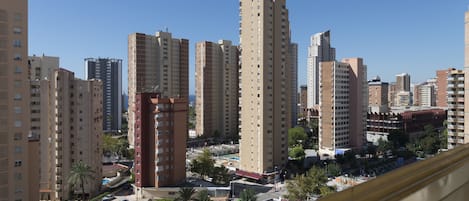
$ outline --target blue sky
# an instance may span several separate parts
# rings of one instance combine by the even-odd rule
[[[411,74],[412,82],[420,82],[435,76],[435,70],[450,67],[463,68],[464,50],[464,12],[468,9],[469,1],[459,0],[444,1],[440,0],[403,0],[387,1],[365,0],[286,0],[290,15],[290,23],[292,31],[292,41],[299,44],[299,85],[306,84],[306,61],[309,39],[312,34],[330,29],[332,33],[332,44],[336,49],[338,59],[346,57],[362,57],[368,66],[368,78],[378,75],[385,81],[394,81],[396,74],[404,72]],[[190,42],[190,93],[194,94],[194,61],[195,43],[203,40],[214,41],[221,39],[232,40],[235,44],[239,43],[238,29],[239,25],[238,0],[138,0],[132,1],[115,0],[29,0],[29,54],[56,56],[60,57],[60,66],[75,72],[77,77],[84,78],[84,57],[107,57],[123,59],[123,88],[127,89],[127,35],[136,32],[153,34],[157,31],[167,29],[177,38],[187,38]]]

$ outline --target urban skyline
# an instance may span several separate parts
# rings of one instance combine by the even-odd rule
[[[184,199],[186,189],[200,200],[240,198],[251,197],[256,200],[310,200],[313,196],[326,200],[333,196],[349,199],[361,193],[363,198],[420,200],[435,196],[442,200],[465,200],[469,195],[468,161],[469,153],[468,137],[469,98],[469,11],[465,11],[464,70],[448,70],[445,75],[438,72],[453,66],[447,65],[418,71],[432,72],[431,79],[412,85],[411,75],[421,76],[406,69],[394,75],[395,82],[389,83],[389,91],[369,91],[369,78],[382,85],[379,74],[368,74],[367,55],[337,55],[337,59],[317,63],[317,92],[319,99],[317,107],[307,108],[305,118],[298,118],[296,111],[299,84],[304,92],[308,91],[298,77],[307,73],[309,83],[311,72],[298,70],[298,47],[292,37],[288,0],[237,0],[239,45],[223,37],[220,44],[191,40],[192,34],[180,35],[167,27],[153,33],[134,30],[127,33],[128,66],[127,75],[123,75],[129,86],[123,85],[129,96],[129,109],[127,115],[116,109],[128,120],[122,132],[109,134],[103,131],[105,113],[106,79],[83,80],[75,76],[76,68],[58,65],[62,54],[44,52],[28,57],[30,29],[29,0],[0,0],[0,77],[4,78],[0,90],[0,110],[7,114],[0,118],[5,131],[0,131],[0,177],[0,200],[60,200],[96,198],[106,200],[132,200],[169,198]],[[377,39],[363,34],[353,35],[354,31],[368,31],[348,22],[350,42],[358,44],[353,54],[362,54],[360,47],[382,53],[391,52],[379,64],[390,65],[387,61],[408,62],[399,54],[416,58],[423,55],[433,65],[437,57],[429,56],[423,51],[412,51],[415,46],[435,52],[446,50],[435,42],[422,45],[409,34],[401,34],[399,28],[385,35],[378,35],[380,43],[373,43]],[[230,105],[236,98],[237,107],[233,107],[237,121],[224,121],[238,133],[229,143],[224,136],[209,138],[197,138],[188,131],[201,126],[193,123],[213,109],[198,111],[196,106],[225,108],[225,113],[231,113],[224,104],[211,104],[220,100],[220,93]],[[387,95],[390,112],[373,112],[369,106],[371,95],[383,99],[375,102],[380,109]],[[379,185],[397,180],[406,182],[397,182],[392,191],[359,189],[365,185]],[[427,107],[436,105],[436,96],[443,94],[437,90],[445,90],[447,108]],[[388,46],[389,36],[406,38],[398,50]],[[106,29],[109,37],[116,35],[110,28],[89,25],[89,30]],[[376,30],[393,25],[380,20],[379,25],[368,24]],[[200,105],[189,105],[188,98],[195,92]],[[190,93],[189,77],[197,79],[195,91]],[[208,65],[224,62],[224,73],[220,70]],[[184,19],[188,12],[166,15]],[[359,16],[368,14],[341,5]],[[224,50],[211,55],[210,45]],[[220,86],[204,87],[218,80],[224,80]],[[302,106],[310,99],[306,94],[302,94]],[[196,32],[209,33],[211,29],[196,28]],[[196,73],[189,62],[195,57]],[[379,16],[393,9],[388,8],[380,10]],[[77,36],[77,41],[95,42]],[[404,23],[414,18],[400,17]],[[412,28],[427,23],[420,20]],[[337,16],[346,15],[339,7]],[[71,47],[60,53],[80,49]],[[89,69],[84,71],[86,79],[90,76]],[[159,8],[173,4],[158,3]],[[100,39],[98,31],[92,35]],[[151,18],[140,17],[141,22]],[[201,101],[198,92],[204,92]],[[419,38],[431,39],[424,34]],[[55,46],[51,42],[43,47]],[[116,95],[120,101],[122,91]],[[433,23],[431,17],[423,17]],[[113,10],[121,9],[118,4]],[[89,32],[78,30],[85,35]]]
[[[292,41],[299,43],[298,60],[298,85],[306,84],[306,69],[307,45],[312,34],[328,30],[332,30],[332,43],[338,50],[337,58],[360,56],[367,59],[368,68],[368,78],[378,75],[386,82],[392,81],[395,74],[406,72],[412,75],[414,82],[421,82],[434,76],[434,70],[451,67],[463,68],[463,46],[460,42],[463,38],[463,14],[467,7],[467,2],[459,0],[450,3],[433,1],[391,2],[375,2],[371,1],[353,2],[341,2],[340,7],[334,2],[288,1],[287,5],[292,11]],[[108,57],[123,58],[123,66],[127,66],[127,51],[125,39],[129,33],[138,32],[153,35],[156,31],[168,29],[176,38],[188,38],[190,42],[189,47],[189,76],[190,94],[195,94],[195,43],[202,41],[216,41],[220,39],[232,40],[235,45],[239,44],[238,33],[238,1],[222,1],[206,0],[204,4],[179,0],[178,1],[158,2],[159,6],[167,8],[155,13],[150,5],[139,9],[138,13],[132,12],[138,8],[129,1],[113,5],[113,9],[101,10],[108,4],[104,2],[93,2],[93,8],[82,2],[54,2],[54,10],[57,8],[63,12],[48,12],[50,3],[46,2],[30,2],[30,54],[61,55],[61,66],[77,73],[77,77],[83,78],[83,58],[92,57]],[[97,29],[98,33],[88,34],[79,30],[84,23]],[[338,15],[323,20],[310,22],[310,19],[321,17],[332,11]],[[105,43],[108,48],[87,48],[95,42]],[[177,10],[182,12],[182,17],[170,18],[166,17]],[[197,13],[209,12],[213,8],[220,10],[209,16],[202,16]],[[98,18],[92,15],[98,11],[113,12]],[[49,32],[57,23],[63,25],[63,28],[53,32]],[[150,16],[150,12],[153,20],[139,20],[144,16]],[[188,9],[181,11],[181,2],[187,5]],[[110,24],[106,29],[100,28],[101,24]],[[401,48],[402,44],[413,44],[407,48]],[[123,88],[127,88],[127,80],[124,79]],[[325,8],[311,13],[317,7]],[[127,72],[123,69],[123,77],[127,77]],[[122,23],[110,23],[120,19]],[[202,33],[193,30],[207,30]],[[75,48],[67,48],[71,43]],[[348,9],[355,6],[358,10]],[[146,2],[151,5],[156,2]],[[448,52],[447,48],[455,51]],[[422,69],[429,69],[421,73]]]

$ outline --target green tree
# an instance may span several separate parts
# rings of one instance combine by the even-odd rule
[[[182,187],[178,192],[178,197],[174,200],[177,201],[190,201],[195,199],[192,199],[192,198],[195,193],[196,192],[194,188],[190,187]]]
[[[432,136],[427,136],[420,140],[420,145],[422,149],[422,151],[426,154],[434,154],[438,151],[438,147],[439,143],[437,139],[438,138],[436,138]]]
[[[393,147],[397,149],[397,148],[404,147],[409,141],[409,136],[406,134],[405,134],[403,130],[393,130],[389,132],[388,139],[391,143]]]
[[[443,149],[447,149],[448,137],[448,131],[446,127],[445,128],[442,132],[440,136],[440,148]]]
[[[326,186],[322,186],[318,189],[320,190],[320,195],[323,196],[327,196],[327,195],[335,193],[337,191],[332,187]]]
[[[117,138],[113,138],[112,136],[108,134],[104,134],[103,137],[103,152],[106,153],[117,153],[118,147],[117,148],[118,140]]]
[[[203,179],[206,175],[207,176],[211,175],[212,172],[214,167],[215,161],[212,157],[212,156],[209,150],[208,149],[204,149],[202,153],[197,156],[196,159],[193,159],[190,166],[191,168],[191,172],[193,172],[198,173]]]
[[[342,170],[341,169],[340,165],[336,163],[330,163],[326,164],[326,169],[327,175],[334,176],[339,176]]]
[[[306,155],[304,150],[302,146],[301,145],[297,145],[299,146],[296,146],[290,149],[289,154],[290,157],[295,160],[303,160],[305,158],[305,154]]]
[[[257,199],[256,193],[253,190],[249,189],[244,189],[240,194],[240,201],[256,201]]]
[[[307,135],[305,131],[304,132],[304,128],[298,126],[293,128],[288,129],[288,142],[290,147],[292,147],[296,145],[305,143],[307,139]]]
[[[313,134],[313,135],[318,134],[318,124],[319,126],[318,120],[320,119],[314,118],[310,120],[309,125],[308,125],[311,130],[312,128]]]
[[[84,187],[87,182],[87,181],[95,179],[94,178],[94,172],[89,165],[86,164],[81,161],[79,161],[72,165],[69,177],[68,178],[68,183],[71,187],[71,189],[76,189],[74,188],[78,186],[81,190],[82,200],[85,200],[85,189]]]
[[[213,201],[210,198],[209,193],[208,195],[208,190],[202,190],[198,192],[195,199],[192,200],[196,201]]]
[[[378,144],[377,149],[378,153],[383,154],[387,151],[391,149],[392,149],[392,143],[388,141],[386,141],[381,138],[378,140]]]
[[[220,184],[225,184],[229,183],[230,179],[230,174],[229,176],[228,169],[224,166],[220,166],[222,167],[213,167],[213,171],[211,173],[211,177],[212,177],[214,182]]]
[[[319,168],[315,166],[309,170],[305,175],[298,175],[292,180],[287,182],[286,186],[288,193],[286,196],[287,199],[293,201],[302,201],[307,199],[314,194],[321,194],[321,188],[327,187],[326,183],[327,179],[324,169]]]
[[[285,196],[288,200],[293,201],[303,201],[308,199],[308,197],[312,195],[314,190],[312,187],[313,184],[311,179],[308,177],[302,174],[303,175],[297,175],[293,180],[287,181],[286,187],[288,192],[289,193]]]

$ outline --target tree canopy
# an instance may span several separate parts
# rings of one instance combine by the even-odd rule
[[[298,175],[292,180],[287,182],[286,187],[289,193],[285,196],[288,200],[295,201],[302,201],[306,200],[314,194],[325,195],[334,192],[331,188],[326,185],[327,179],[326,173],[325,173],[324,169],[319,168],[315,166],[309,170],[306,174]]]
[[[71,187],[71,189],[75,189],[75,187],[79,187],[81,191],[82,199],[85,200],[85,189],[84,185],[90,180],[94,179],[94,172],[89,165],[86,164],[81,161],[75,162],[72,166],[69,177],[68,178],[68,183]]]
[[[306,133],[304,130],[304,128],[298,126],[293,128],[288,129],[288,142],[290,147],[292,147],[296,145],[305,143],[307,139],[308,138]]]

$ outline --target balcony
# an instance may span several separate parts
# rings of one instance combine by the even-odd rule
[[[361,201],[384,200],[400,200],[409,201],[414,200],[443,201],[465,201],[469,196],[469,144],[466,144],[426,160],[417,162],[378,177],[375,179],[320,199],[320,201],[331,201],[348,200]]]

